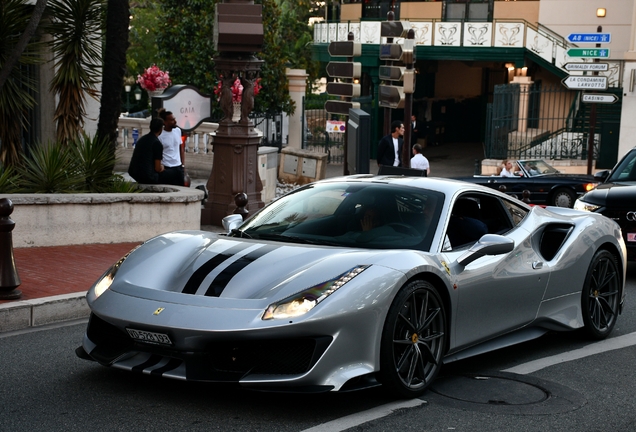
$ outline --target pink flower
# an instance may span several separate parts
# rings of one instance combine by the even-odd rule
[[[164,89],[168,87],[171,83],[170,77],[168,72],[164,72],[159,69],[155,64],[145,70],[143,74],[138,76],[137,81],[142,88],[147,91],[154,91],[158,89]]]

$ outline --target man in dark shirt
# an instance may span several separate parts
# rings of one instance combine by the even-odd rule
[[[153,118],[150,123],[150,132],[139,139],[135,146],[129,167],[128,172],[133,179],[139,183],[146,184],[156,184],[163,183],[161,175],[165,169],[161,163],[163,155],[163,147],[157,136],[162,133],[164,121],[159,118]]]

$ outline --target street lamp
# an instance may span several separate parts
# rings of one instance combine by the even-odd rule
[[[126,111],[129,112],[130,110],[130,96],[131,86],[129,85],[125,85],[125,89],[127,96],[126,107]]]
[[[138,88],[140,87],[136,87],[133,93],[137,104],[138,104],[141,99],[142,95],[142,93],[141,89]]]

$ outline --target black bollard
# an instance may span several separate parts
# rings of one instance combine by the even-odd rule
[[[14,207],[10,199],[4,198],[0,198],[0,300],[19,299],[23,293],[16,289],[21,283],[14,260],[12,240],[12,231],[16,223],[10,217]]]
[[[237,207],[232,214],[240,214],[245,221],[250,213],[246,208],[248,201],[248,197],[246,193],[239,193],[235,195],[234,200]]]
[[[475,159],[474,170],[474,175],[482,175],[481,162],[479,159]]]

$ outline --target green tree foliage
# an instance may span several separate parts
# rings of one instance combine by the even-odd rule
[[[127,74],[136,78],[145,69],[158,61],[158,49],[157,42],[159,19],[159,7],[156,2],[149,0],[142,0],[138,1],[131,1],[131,14],[129,40],[130,45],[127,52]]]
[[[161,5],[157,35],[157,44],[159,48],[157,64],[161,64],[169,73],[174,84],[190,84],[211,95],[219,79],[212,59],[220,53],[215,51],[213,38],[216,0],[165,0]],[[265,40],[263,51],[255,55],[265,61],[261,74],[262,90],[256,98],[254,112],[258,113],[279,112],[292,112],[293,106],[288,93],[285,69],[288,58],[281,46],[285,43],[280,38],[279,29],[280,11],[275,0],[258,0],[254,3],[263,5],[263,23]]]
[[[15,165],[19,163],[22,155],[21,138],[22,130],[28,127],[26,115],[28,110],[34,106],[35,101],[32,95],[36,90],[36,84],[24,70],[29,67],[40,63],[39,50],[42,45],[36,40],[32,39],[18,58],[17,67],[12,68],[5,83],[0,92],[0,161],[5,165]],[[25,30],[31,17],[32,7],[28,5],[26,0],[1,0],[0,5],[0,70],[5,64],[13,51],[21,35]]]
[[[84,118],[86,114],[85,108],[86,96],[98,98],[97,86],[100,79],[101,57],[101,33],[102,25],[101,16],[102,10],[101,6],[102,0],[53,0],[49,7],[53,22],[47,27],[53,38],[52,46],[55,66],[55,73],[50,88],[59,98],[54,117],[57,124],[57,141],[68,142],[76,138],[82,130]]]
[[[288,85],[286,74],[287,65],[289,58],[284,49],[285,43],[280,43],[286,39],[281,39],[280,32],[280,24],[281,12],[275,0],[259,0],[254,3],[262,3],[263,11],[264,43],[262,52],[257,55],[265,62],[261,71],[262,82],[262,91],[255,100],[255,112],[272,114],[282,111],[292,114],[295,108],[289,96]]]
[[[159,58],[152,62],[170,73],[173,84],[191,84],[205,93],[212,93],[216,83],[217,79],[212,58],[216,55],[213,39],[215,0],[163,0],[158,15],[157,38],[158,54]],[[152,64],[143,64],[141,68],[147,68]]]
[[[287,58],[291,68],[298,69],[305,69],[309,76],[307,80],[311,83],[315,82],[320,76],[320,67],[319,62],[312,60],[312,52],[310,46],[313,40],[313,30],[308,24],[310,17],[315,16],[317,9],[316,2],[311,0],[276,0],[281,10],[278,39],[287,42],[281,45],[285,58]],[[307,86],[307,90],[311,91],[311,86]]]

